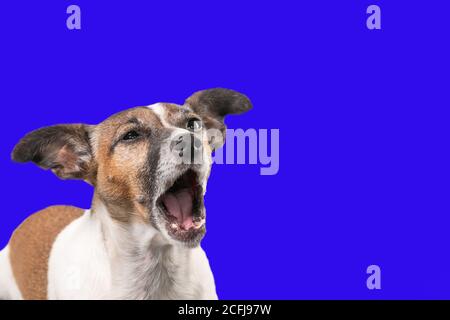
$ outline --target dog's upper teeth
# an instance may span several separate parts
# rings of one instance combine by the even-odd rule
[[[170,225],[172,229],[178,229],[178,225],[175,223],[173,223]]]

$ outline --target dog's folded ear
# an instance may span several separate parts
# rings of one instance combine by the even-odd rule
[[[89,137],[92,130],[92,126],[81,124],[73,124],[69,125],[58,125],[42,128],[31,132],[21,139],[12,152],[12,159],[17,162],[27,162],[31,161],[45,169],[50,169],[58,176],[63,179],[82,179],[92,183],[93,173],[93,156]]]
[[[185,104],[201,117],[205,127],[209,130],[208,135],[216,138],[214,149],[223,145],[226,127],[224,121],[225,116],[229,114],[240,114],[249,111],[252,107],[250,100],[244,95],[233,90],[219,88],[215,88],[196,92],[186,100]],[[221,134],[222,141],[217,141],[217,135],[212,132],[217,129]]]

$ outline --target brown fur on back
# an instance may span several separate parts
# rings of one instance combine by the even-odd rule
[[[11,265],[15,279],[24,299],[42,300],[47,299],[48,269],[48,262],[52,246],[58,234],[71,222],[82,215],[84,210],[70,206],[52,206],[38,212],[26,219],[14,232],[9,244]]]

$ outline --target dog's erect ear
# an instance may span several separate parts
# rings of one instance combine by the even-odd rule
[[[228,89],[217,88],[200,91],[195,93],[185,101],[185,105],[189,106],[193,111],[201,117],[205,127],[209,130],[213,129],[218,130],[222,133],[222,137],[224,137],[226,128],[224,121],[224,117],[229,114],[240,114],[246,112],[252,108],[252,105],[249,99],[244,95],[238,92]],[[223,141],[219,143],[215,142],[214,148],[220,147],[223,143]]]
[[[93,158],[89,135],[92,130],[92,126],[80,124],[74,124],[70,125],[58,125],[42,128],[28,133],[15,147],[12,153],[12,159],[17,162],[27,162],[31,161],[45,169],[50,169],[58,176],[63,179],[82,179],[92,183],[93,173]]]

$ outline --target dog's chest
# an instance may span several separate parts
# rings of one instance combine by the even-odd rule
[[[117,282],[118,288],[117,292],[121,294],[123,299],[137,299],[142,300],[165,299],[200,299],[203,295],[202,282],[196,270],[195,262],[190,254],[181,253],[176,251],[173,247],[166,248],[152,248],[145,253],[141,252],[137,253],[134,257],[128,257],[127,262],[121,264]]]
[[[66,228],[58,237],[53,247],[49,267],[49,299],[191,299],[216,298],[214,282],[207,258],[203,250],[199,247],[192,249],[181,248],[152,241],[154,237],[151,233],[132,232],[126,231],[127,237],[112,228],[113,232],[105,232],[109,227],[86,214]]]

